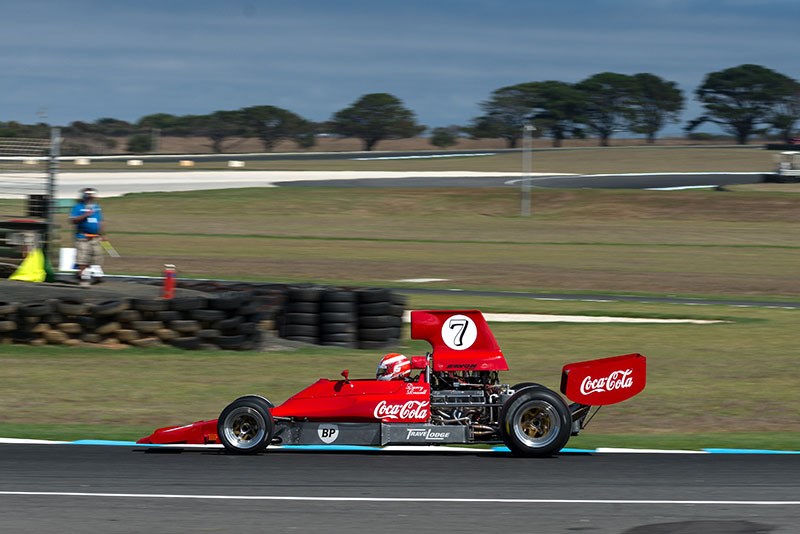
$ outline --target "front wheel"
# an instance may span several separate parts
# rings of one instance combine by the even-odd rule
[[[237,399],[226,407],[219,416],[217,429],[219,438],[227,451],[236,454],[255,454],[264,450],[271,441],[274,429],[274,422],[269,410],[270,406],[267,400],[257,396],[250,395]]]
[[[571,434],[571,417],[568,407],[559,395],[545,387],[528,387],[517,392],[505,403],[501,411],[500,422],[501,437],[508,447],[516,456],[539,457],[552,456],[565,446]]]

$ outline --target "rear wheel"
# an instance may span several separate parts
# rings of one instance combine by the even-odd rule
[[[569,439],[571,432],[571,417],[568,407],[559,395],[545,387],[527,387],[517,392],[505,403],[501,412],[501,435],[505,443],[516,456],[538,457],[551,456],[563,448]]]
[[[274,422],[269,410],[270,406],[269,402],[260,397],[251,395],[237,399],[225,408],[220,415],[218,422],[218,437],[228,452],[239,454],[255,454],[264,450],[271,441],[274,429]]]

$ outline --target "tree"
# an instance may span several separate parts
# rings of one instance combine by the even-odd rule
[[[360,138],[363,142],[364,151],[371,151],[377,143],[383,140],[413,137],[423,132],[426,128],[416,123],[416,119],[413,112],[404,107],[402,101],[392,95],[385,93],[371,93],[363,96],[350,106],[335,113],[330,122],[333,132],[342,136]]]
[[[247,128],[248,134],[258,137],[262,141],[265,151],[272,151],[277,143],[285,139],[291,139],[301,146],[306,147],[313,146],[315,141],[314,134],[314,125],[309,121],[287,110],[278,107],[266,105],[245,108],[241,110],[243,123]]]
[[[775,112],[797,92],[797,81],[763,66],[751,64],[744,64],[739,66],[708,74],[703,83],[696,91],[696,96],[706,110],[705,114],[690,122],[686,130],[691,131],[701,124],[709,122],[719,125],[723,130],[735,136],[738,144],[746,144],[751,135],[774,122],[776,118],[785,128],[785,121],[780,122],[780,116]]]
[[[489,99],[479,105],[485,114],[473,119],[470,126],[464,129],[474,138],[501,138],[506,141],[508,148],[516,148],[522,136],[522,130],[524,125],[532,120],[534,98],[528,84],[518,84],[501,88],[494,91]]]
[[[231,137],[242,136],[245,134],[246,130],[244,119],[241,112],[237,111],[217,111],[208,115],[194,116],[186,124],[187,128],[194,135],[201,135],[209,138],[212,143],[212,150],[216,153],[220,153],[224,151],[224,142]]]
[[[628,107],[633,87],[632,77],[623,74],[604,72],[592,76],[578,83],[575,87],[583,93],[584,105],[581,121],[592,132],[598,135],[600,146],[608,146],[610,138],[614,132],[625,128],[629,121],[630,114]]]
[[[553,138],[553,146],[561,146],[563,140],[571,135],[581,135],[580,126],[580,118],[583,107],[583,94],[568,83],[556,81],[543,82],[528,82],[502,88],[493,92],[492,97],[481,105],[486,114],[473,120],[472,126],[466,130],[475,138],[500,137],[505,139],[509,148],[515,148],[522,136],[523,127],[527,123],[534,123],[539,131]]]
[[[431,145],[441,148],[446,148],[458,144],[458,137],[460,129],[456,126],[451,126],[449,127],[438,127],[433,129],[430,141]]]
[[[553,147],[560,147],[563,140],[570,136],[582,136],[580,125],[584,104],[584,95],[572,85],[564,82],[556,81],[545,81],[543,82],[534,82],[527,84],[533,99],[531,103],[533,107],[533,122],[539,130],[552,138]]]
[[[788,95],[777,102],[773,110],[773,114],[768,121],[772,129],[776,131],[784,143],[790,143],[793,136],[795,124],[800,117],[800,84],[795,84],[795,89]]]
[[[646,135],[648,144],[655,143],[656,135],[668,122],[678,122],[680,114],[684,106],[684,95],[675,82],[666,81],[655,75],[646,73],[641,73],[632,76],[632,86],[627,105],[629,114],[628,121],[628,129],[633,132]]]

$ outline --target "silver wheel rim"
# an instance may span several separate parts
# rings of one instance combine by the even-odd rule
[[[561,420],[555,407],[550,403],[540,400],[533,400],[524,404],[515,412],[513,420],[513,431],[518,440],[526,446],[533,448],[541,448],[550,445],[558,436],[561,426]]]
[[[262,415],[255,409],[248,407],[240,407],[231,411],[225,418],[223,425],[223,432],[227,442],[236,448],[246,450],[258,446],[264,439],[266,432],[266,423]]]

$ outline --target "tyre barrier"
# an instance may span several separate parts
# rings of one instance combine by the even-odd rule
[[[24,303],[0,301],[0,343],[56,344],[71,345],[83,344],[128,345],[141,347],[168,346],[189,350],[204,349],[247,350],[261,348],[262,332],[271,331],[288,340],[319,345],[363,349],[381,349],[396,346],[402,336],[402,317],[407,303],[404,296],[384,288],[348,288],[310,285],[294,286],[274,284],[180,280],[177,287],[199,293],[191,296],[177,296],[172,299],[128,297],[103,300],[69,297]],[[144,284],[160,286],[160,281],[151,281]]]
[[[320,345],[364,349],[376,349],[396,346],[402,335],[402,319],[406,303],[406,298],[385,288],[360,288],[352,289],[336,287],[302,286],[287,288],[285,300],[277,315],[278,334],[285,339]]]
[[[0,343],[25,343],[35,345],[77,345],[81,344],[130,345],[142,347],[165,346],[188,349],[252,350],[259,347],[265,318],[273,314],[274,295],[243,290],[233,291],[228,290],[205,296],[177,297],[173,299],[151,298],[122,298],[98,301],[71,297],[26,303],[0,302]]]

